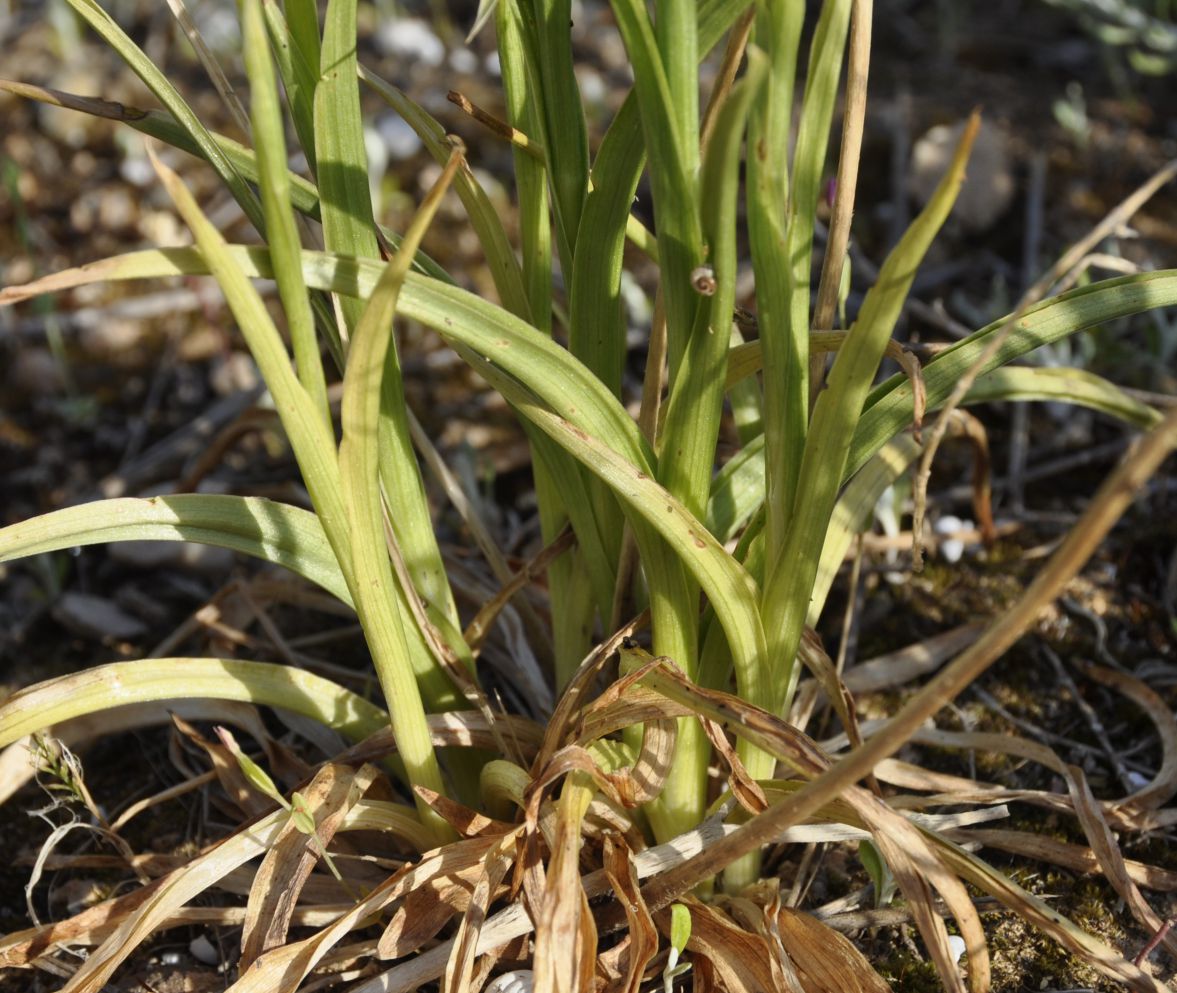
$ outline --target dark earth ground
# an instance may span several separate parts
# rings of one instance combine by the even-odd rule
[[[870,116],[854,234],[863,255],[877,264],[914,206],[906,195],[911,147],[931,125],[957,122],[976,104],[1007,140],[1009,205],[973,225],[951,222],[916,284],[917,297],[970,329],[1002,314],[1028,282],[1161,164],[1177,155],[1172,77],[1146,78],[1128,69],[1124,53],[1101,46],[1067,13],[1036,2],[877,4]],[[199,448],[167,459],[153,446],[252,383],[253,371],[215,289],[192,280],[171,285],[102,287],[0,313],[0,525],[99,495],[112,475],[137,494],[192,477]],[[1084,767],[1098,796],[1116,796],[1121,790],[1084,713],[1060,682],[1045,653],[1121,665],[1177,704],[1173,562],[1177,540],[1177,482],[1171,462],[1051,615],[938,722],[941,726],[1010,732],[992,702],[1029,724],[1096,749],[1059,753]],[[895,584],[907,561],[867,557],[848,665],[975,618],[998,614],[1034,574],[1042,552],[1074,519],[1130,437],[1124,429],[1099,417],[1033,407],[1024,426],[1005,407],[980,410],[994,450],[998,520],[1017,526],[992,550],[971,549],[957,566],[935,560],[923,574]],[[0,286],[182,235],[161,190],[140,168],[140,137],[0,95]],[[251,564],[213,555],[158,566],[117,560],[99,548],[0,568],[0,684],[10,688],[97,663],[146,655],[230,581],[256,572]],[[408,329],[402,343],[413,405],[441,450],[492,510],[499,538],[518,562],[536,548],[525,447],[505,408],[428,337]],[[74,42],[25,3],[6,26],[0,76],[152,107],[153,101],[84,30]],[[1174,396],[1177,329],[1162,318],[1097,329],[1068,358],[1134,389]],[[382,57],[369,39],[365,58],[468,141],[472,162],[490,176],[505,175],[508,154],[443,100],[456,87],[492,111],[501,105],[495,78]],[[1039,863],[985,853],[1056,907],[1131,956],[1146,940],[1107,885]],[[115,737],[83,753],[89,790],[111,812],[176,780],[165,731]],[[1110,988],[1009,915],[990,915],[997,991]],[[299,498],[282,438],[262,419],[207,467],[207,478],[236,492]],[[30,869],[14,857],[34,853],[50,829],[27,814],[43,797],[29,789],[0,810],[6,858],[0,865],[0,930],[28,926],[23,889]],[[187,955],[193,932],[171,931],[124,969],[112,990],[221,990],[227,981]],[[123,2],[120,15],[210,122],[231,130],[182,44],[171,44],[166,6]],[[1172,267],[1177,241],[1177,202],[1169,189],[1149,203],[1128,232],[1103,248],[1146,268]],[[1080,693],[1102,720],[1113,750],[1151,771],[1160,759],[1156,738],[1131,704],[1076,675]],[[196,794],[128,827],[126,838],[135,851],[176,851],[206,836],[208,805]],[[586,89],[604,83],[598,130],[625,81],[605,13],[594,5],[577,25]],[[268,611],[286,641],[339,629],[316,653],[319,661],[363,672],[362,642],[341,620],[278,604]],[[867,956],[901,991],[935,988],[930,967],[920,962],[903,928],[883,927],[856,936]],[[1017,786],[1053,788],[1048,772],[1007,760],[912,748],[907,757],[936,768]],[[429,237],[428,250],[469,285],[492,292],[456,204]],[[383,184],[386,223],[397,228],[428,181],[430,166],[421,153],[392,163]],[[933,514],[967,514],[968,454],[948,447],[933,479]],[[814,906],[862,886],[865,877],[852,851],[830,850],[805,905]],[[56,873],[33,896],[40,915],[60,914],[83,882],[119,882],[90,873]],[[1177,870],[1177,851],[1165,832],[1125,842],[1125,856]],[[1080,843],[1074,822],[1014,804],[1012,824]],[[447,548],[476,578],[480,567],[456,518],[438,511]],[[205,168],[180,159],[207,210],[235,222]],[[1006,483],[1010,447],[1024,432],[1032,471],[1019,501]],[[66,591],[100,594],[120,611],[88,620],[62,608]],[[200,628],[172,651],[199,655],[234,650],[222,631]],[[0,980],[0,990],[56,989],[61,980],[18,972]],[[263,631],[247,616],[237,620],[253,639],[243,657],[280,657]],[[912,341],[946,341],[943,327],[912,314],[903,329]],[[842,582],[821,634],[836,649],[846,595]],[[903,695],[896,691],[862,701],[869,716],[890,712]],[[1176,910],[1167,894],[1148,892],[1162,918]],[[787,880],[800,855],[786,851],[778,864]],[[640,345],[633,356],[631,386],[640,383]],[[217,937],[231,955],[236,935],[227,928]],[[471,10],[449,9],[456,24],[469,24]],[[473,47],[480,61],[492,44],[483,37]],[[509,217],[509,190],[494,192]]]

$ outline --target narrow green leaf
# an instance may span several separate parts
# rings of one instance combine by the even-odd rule
[[[530,62],[534,68],[533,93],[539,104],[544,126],[542,138],[547,156],[548,174],[552,187],[560,256],[566,272],[571,271],[573,263],[572,248],[576,244],[582,208],[588,187],[588,139],[583,107],[573,66],[571,35],[573,6],[571,0],[502,0],[517,6],[526,24],[525,37],[529,38]]]
[[[264,232],[264,221],[260,204],[254,193],[191,108],[183,99],[167,77],[122,30],[111,16],[94,0],[69,0],[70,5],[117,53],[157,97],[200,151],[201,156],[211,164],[250,220],[260,232]]]
[[[264,0],[271,37],[271,44],[277,48],[289,46],[289,71],[283,75],[293,121],[312,174],[316,174],[314,130],[314,97],[319,75],[318,68],[321,63],[321,48],[317,0],[284,0],[285,18],[280,21],[281,13],[275,0]],[[272,19],[271,12],[278,17]]]
[[[768,559],[763,607],[772,658],[778,667],[774,684],[779,695],[774,710],[791,697],[796,672],[794,663],[831,514],[842,481],[855,428],[872,381],[920,261],[954,203],[979,118],[975,118],[932,199],[885,261],[875,286],[868,292],[858,318],[833,363],[828,383],[817,402],[803,457],[797,497],[783,548],[775,560]]]
[[[910,434],[899,434],[882,447],[847,483],[835,506],[827,530],[806,619],[808,625],[813,626],[818,622],[834,580],[845,560],[846,554],[854,537],[869,527],[874,509],[882,493],[897,480],[919,456],[921,448]]]
[[[1000,401],[1055,401],[1089,408],[1124,421],[1144,430],[1154,427],[1162,418],[1161,413],[1127,394],[1122,388],[1086,370],[1071,368],[1010,366],[992,371],[980,377],[964,398],[966,404]]]
[[[773,548],[780,548],[793,503],[808,424],[808,318],[798,327],[792,321],[794,268],[786,247],[789,206],[788,167],[798,55],[805,10],[801,4],[763,3],[757,6],[754,41],[770,56],[769,76],[750,117],[746,191],[749,239],[756,282],[756,300],[760,339],[764,354],[764,422],[773,426],[766,436],[767,538]]]
[[[680,149],[684,174],[689,177],[695,176],[699,169],[699,76],[698,72],[699,52],[697,0],[656,0],[654,21],[659,53],[664,70],[675,116],[675,125],[682,143]]]
[[[368,176],[368,163],[359,101],[356,17],[356,0],[329,0],[320,55],[320,79],[314,96],[315,145],[323,236],[327,250],[356,258],[379,258]],[[362,309],[357,301],[343,298],[341,305],[349,334],[358,320]]]
[[[179,495],[146,498],[119,498],[69,507],[0,529],[0,562],[80,546],[132,540],[190,541],[232,549],[290,569],[351,605],[351,596],[319,520],[312,512],[261,498],[224,495]]]
[[[260,0],[244,0],[242,10],[244,55],[251,88],[251,116],[259,170],[262,199],[273,266],[289,328],[299,379],[329,429],[333,431],[324,375],[311,307],[300,263],[301,243],[291,202],[283,119],[269,53]]]
[[[550,332],[552,305],[552,233],[549,209],[546,170],[544,164],[516,146],[512,150],[518,207],[523,277],[527,292],[532,320],[538,329]],[[543,135],[542,111],[535,103],[536,90],[529,85],[524,31],[516,3],[495,4],[500,65],[507,105],[507,122],[530,137]]]
[[[415,674],[405,629],[409,611],[397,605],[416,591],[398,589],[386,547],[380,487],[379,432],[402,429],[405,442],[409,438],[403,408],[386,410],[382,424],[382,385],[387,375],[399,378],[399,368],[391,342],[396,303],[413,255],[461,162],[461,153],[454,152],[447,168],[419,210],[401,248],[384,269],[355,326],[345,376],[341,414],[342,430],[339,461],[344,502],[349,513],[356,606],[392,716],[394,736],[412,783],[444,795],[445,789],[430,737],[418,685],[418,675],[444,682],[444,673],[435,665]],[[451,834],[444,821],[422,798],[416,797],[421,818],[443,840]],[[389,468],[391,474],[417,471],[411,450]],[[430,537],[433,528],[425,516]]]
[[[748,112],[769,68],[763,53],[750,48],[745,76],[733,87],[719,115],[709,144],[700,184],[700,200],[713,292],[698,308],[697,325],[691,335],[671,389],[662,435],[662,452],[659,465],[659,480],[697,516],[703,516],[711,479],[722,410],[738,262],[736,222],[741,152]]]
[[[43,682],[13,693],[0,707],[0,747],[74,717],[131,703],[190,698],[232,700],[282,708],[318,721],[356,742],[388,726],[389,715],[362,697],[322,677],[287,665],[230,659],[178,657],[141,660],[108,664]]]
[[[1177,270],[1165,270],[1118,277],[1075,289],[1033,306],[1017,320],[1017,325],[984,367],[983,374],[1007,365],[1035,349],[1078,332],[1128,316],[1174,305]],[[911,423],[911,388],[899,374],[878,385],[870,394],[855,434],[845,473],[853,473],[885,442]],[[935,409],[947,399],[965,371],[980,359],[993,335],[998,334],[1008,321],[1007,316],[989,324],[936,356],[923,368],[929,409]]]
[[[721,543],[727,543],[745,526],[759,507],[763,506],[765,499],[765,439],[763,434],[751,440],[725,464],[715,476],[710,491],[705,519],[709,529]]]
[[[687,172],[685,158],[697,154],[684,151],[685,138],[677,126],[677,111],[645,3],[638,0],[614,0],[612,7],[628,53],[635,80],[635,92],[640,109],[653,196],[661,272],[661,281],[667,317],[670,378],[672,387],[689,337],[694,328],[698,299],[691,285],[691,272],[703,262],[702,232],[694,174]]]
[[[216,228],[208,220],[178,176],[156,160],[156,170],[186,224],[190,227],[210,273],[215,276],[270,391],[318,516],[345,576],[350,580],[350,554],[346,517],[343,509],[334,439],[324,420],[291,368],[289,356],[260,295],[235,261],[233,254]]]
[[[503,307],[526,320],[531,320],[531,309],[520,266],[499,214],[466,165],[454,180],[454,187],[478,236]],[[450,150],[445,130],[440,123],[398,89],[366,69],[360,68],[360,78],[387,102],[413,129],[435,160],[443,166],[448,161]]]

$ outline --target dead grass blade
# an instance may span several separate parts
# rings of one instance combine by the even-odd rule
[[[785,993],[808,993],[798,982],[789,982],[789,978],[773,968],[773,954],[767,939],[735,923],[718,909],[689,897],[682,901],[691,913],[691,935],[686,948],[694,957],[696,968],[699,956],[706,959],[714,972],[718,987],[731,993],[762,993],[769,990],[781,990]],[[669,934],[670,913],[665,910],[654,916],[664,934]]]
[[[994,829],[977,829],[966,832],[968,841],[1037,861],[1048,862],[1084,876],[1101,872],[1101,862],[1090,847],[1061,841],[1032,832]],[[1163,892],[1177,892],[1177,872],[1124,858],[1124,869],[1131,880],[1140,886]]]
[[[535,906],[537,914],[533,965],[536,988],[553,993],[578,993],[590,990],[597,949],[597,932],[580,879],[579,860],[583,819],[595,792],[592,773],[579,769],[571,770],[565,781],[557,806],[556,828],[542,898]],[[571,752],[566,748],[556,758]]]
[[[500,837],[516,830],[515,825],[488,817],[475,810],[424,787],[417,786],[413,789],[432,809],[456,830],[463,838],[484,837]]]
[[[890,988],[848,938],[809,915],[782,906],[776,913],[776,922],[782,942],[800,975],[806,993],[886,993]]]
[[[1172,711],[1162,698],[1146,684],[1135,676],[1110,668],[1076,661],[1076,664],[1085,675],[1115,690],[1128,698],[1144,711],[1156,727],[1162,750],[1162,764],[1153,780],[1137,791],[1112,804],[1112,813],[1121,815],[1154,810],[1172,798],[1177,791],[1177,722]]]
[[[340,826],[347,812],[363,795],[380,774],[368,764],[356,771],[336,763],[323,766],[302,794],[306,802],[306,809],[314,818],[317,843],[296,828],[293,822],[288,823],[278,840],[265,855],[250,891],[243,930],[240,969],[247,969],[263,952],[284,942],[299,894],[326,847]]]
[[[629,849],[624,840],[607,834],[603,849],[603,866],[610,885],[625,911],[627,924],[627,936],[624,943],[600,955],[604,963],[616,969],[618,977],[610,986],[611,993],[638,993],[646,969],[658,952],[659,942],[657,929],[641,895],[640,886]]]
[[[289,815],[283,810],[278,810],[229,838],[205,854],[151,886],[149,894],[125,919],[111,935],[82,965],[63,989],[61,993],[98,993],[110,978],[116,968],[166,919],[229,872],[267,850],[283,830]]]
[[[465,912],[469,905],[473,889],[480,875],[484,871],[483,860],[496,843],[495,838],[476,838],[454,842],[438,850],[439,857],[425,860],[419,868],[419,878],[415,886],[407,891],[403,903],[394,914],[377,943],[377,954],[383,959],[395,959],[415,951],[432,938],[457,914]]]
[[[753,815],[759,813],[768,807],[768,801],[763,789],[757,781],[751,777],[735,749],[725,734],[721,725],[707,718],[701,718],[700,721],[713,748],[720,759],[728,768],[728,788],[732,795],[743,808]]]
[[[491,904],[507,871],[511,866],[518,837],[518,830],[501,839],[484,857],[480,874],[454,940],[454,950],[448,960],[441,993],[470,993],[473,986],[475,963],[479,938]]]
[[[718,819],[709,819],[697,828],[661,845],[638,852],[633,858],[635,871],[639,878],[646,878],[680,864],[699,853],[722,837],[725,829]],[[443,975],[447,959],[452,952],[453,942],[449,941],[422,953],[357,987],[348,993],[405,993]],[[484,928],[478,944],[478,953],[482,954],[529,934],[535,927],[523,902],[516,901],[491,917]],[[610,885],[606,873],[601,869],[582,878],[585,893],[591,898],[607,893]]]
[[[841,679],[851,693],[868,693],[901,686],[934,670],[974,641],[984,626],[982,622],[970,622],[896,651],[884,654],[863,662],[844,673]]]
[[[989,982],[988,956],[981,922],[963,886],[937,857],[918,828],[875,795],[850,784],[841,791],[840,799],[851,807],[869,831],[912,908],[913,915],[945,986],[951,991],[963,990],[942,918],[935,912],[929,883],[938,890],[959,924],[970,956],[970,983],[975,993],[987,991]],[[769,713],[728,694],[702,689],[686,681],[671,662],[655,668],[646,667],[645,683],[681,703],[687,703],[696,713],[727,724],[734,732],[782,760],[807,779],[815,779],[831,766],[829,757],[807,737]],[[711,875],[725,867],[729,862],[711,859]],[[708,858],[706,853],[698,860],[700,865]]]
[[[799,648],[798,657],[818,682],[834,708],[852,746],[857,747],[862,744],[854,699],[822,646],[820,638],[813,629],[806,627]],[[879,792],[872,773],[872,788]]]
[[[974,855],[943,839],[938,839],[938,850],[951,869],[972,884],[993,896],[1011,910],[1041,930],[1069,952],[1080,957],[1106,976],[1139,993],[1166,993],[1166,987],[1127,960],[1117,951],[1054,911],[1048,904],[1024,890],[1011,880]]]
[[[308,938],[272,949],[264,954],[225,993],[275,993],[295,990],[310,972],[348,932],[395,901],[423,887],[432,879],[455,876],[477,864],[494,841],[475,839],[455,842],[426,856],[416,866],[406,866],[375,888],[327,927]],[[444,960],[437,976],[444,970]]]
[[[1086,836],[1105,876],[1125,904],[1136,921],[1150,934],[1160,933],[1164,923],[1144,898],[1127,869],[1118,844],[1101,812],[1083,771],[1075,766],[1067,766],[1068,786],[1075,803],[1075,809]],[[1166,932],[1160,938],[1169,954],[1177,953],[1177,936]]]
[[[533,773],[548,766],[561,745],[571,737],[575,717],[586,701],[601,669],[626,639],[648,622],[649,616],[647,611],[620,628],[591,652],[573,675],[561,696],[545,730],[543,744],[533,764]]]
[[[172,721],[177,730],[189,741],[205,752],[216,774],[219,784],[234,804],[248,820],[271,812],[276,806],[274,801],[251,786],[235,758],[227,747],[206,738],[192,725],[177,715],[173,714]]]

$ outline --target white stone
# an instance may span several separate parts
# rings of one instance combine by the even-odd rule
[[[220,955],[205,935],[200,935],[189,943],[189,951],[193,958],[205,965],[214,966],[220,964]]]
[[[425,20],[414,18],[399,18],[383,22],[376,33],[376,44],[385,54],[419,62],[432,67],[441,66],[445,59],[445,45]]]
[[[1015,183],[1006,133],[997,125],[984,121],[979,129],[967,166],[966,177],[951,215],[968,230],[978,232],[992,227],[1009,206],[1015,194]],[[914,145],[908,184],[909,192],[922,207],[928,203],[951,160],[967,122],[961,121],[954,125],[941,125],[931,128]]]
[[[376,120],[376,129],[391,159],[397,161],[402,161],[412,158],[422,147],[422,141],[412,127],[397,114],[386,114]]]
[[[98,639],[110,638],[120,640],[131,640],[142,636],[146,631],[146,627],[141,621],[122,610],[113,600],[94,595],[70,591],[63,594],[53,607],[52,614],[58,622],[79,634]]]

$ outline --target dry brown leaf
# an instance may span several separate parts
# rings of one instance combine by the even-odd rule
[[[431,879],[453,877],[477,864],[491,843],[480,839],[455,842],[427,855],[416,866],[406,866],[375,888],[327,927],[305,939],[274,948],[264,954],[225,993],[275,993],[294,989],[348,932],[393,902],[421,888]]]
[[[466,910],[469,905],[475,884],[483,869],[482,861],[495,844],[494,838],[474,838],[451,843],[438,850],[442,857],[436,861],[435,872],[423,872],[417,886],[409,892],[385,929],[377,945],[379,958],[395,959],[414,951],[437,934],[453,916]]]
[[[700,718],[701,723],[714,750],[729,770],[728,787],[732,794],[744,809],[755,815],[768,807],[768,802],[763,789],[749,774],[735,749],[718,723],[706,718]]]
[[[606,836],[604,843],[604,868],[614,892],[626,913],[628,930],[624,951],[618,955],[617,965],[625,970],[618,983],[608,986],[609,993],[637,993],[648,965],[658,952],[659,942],[657,930],[641,895],[640,886],[629,850],[624,841],[617,837]]]
[[[985,624],[979,622],[972,622],[949,630],[898,650],[867,660],[845,672],[841,678],[851,693],[866,693],[897,687],[934,670],[975,640]]]
[[[321,768],[302,795],[316,824],[317,843],[301,832],[290,822],[263,859],[250,891],[242,939],[240,969],[248,968],[262,952],[285,941],[292,914],[304,886],[320,857],[320,846],[326,847],[340,826],[346,813],[361,797],[380,774],[372,765],[364,765],[357,772],[346,766],[330,763]]]
[[[565,780],[557,806],[556,830],[542,900],[537,909],[535,947],[533,965],[536,989],[552,993],[579,993],[590,990],[597,948],[597,932],[580,879],[579,866],[582,820],[595,791],[593,772],[577,768],[571,771]],[[554,766],[562,756],[572,757],[577,747],[562,749],[553,760]]]
[[[561,696],[544,732],[543,744],[534,762],[533,771],[547,767],[564,742],[570,738],[577,714],[588,698],[599,671],[617,651],[622,642],[648,621],[648,611],[622,627],[593,650],[573,675]]]
[[[488,817],[464,805],[422,786],[415,786],[414,790],[430,807],[459,832],[462,837],[500,836],[516,831],[515,825]]]
[[[889,987],[858,949],[844,936],[828,927],[810,915],[786,908],[780,908],[776,915],[776,922],[782,942],[799,974],[805,993],[889,993]]]
[[[1090,847],[1060,841],[1043,835],[1020,831],[979,829],[966,831],[963,836],[969,841],[1034,860],[1049,862],[1081,874],[1093,874],[1100,872],[1100,861]],[[1131,860],[1124,859],[1126,873],[1138,885],[1164,892],[1177,892],[1177,872]]]
[[[521,829],[516,829],[510,836],[502,838],[484,857],[480,873],[454,941],[454,950],[448,959],[441,993],[470,993],[475,986],[474,968],[479,937],[490,906],[506,873],[513,861],[515,846]]]
[[[150,893],[120,924],[107,940],[85,961],[63,989],[62,993],[98,993],[116,969],[159,925],[192,899],[214,884],[227,873],[267,850],[280,834],[289,815],[279,809],[227,839],[205,854],[146,888]]]
[[[1018,915],[1040,929],[1065,949],[1120,984],[1139,993],[1166,993],[1166,987],[1126,959],[1117,951],[1055,911],[1044,901],[1024,890],[1007,877],[970,853],[939,837],[936,841],[939,852],[951,869],[978,888],[994,897]]]
[[[716,987],[729,993],[765,993],[779,989],[776,976],[770,963],[771,953],[768,940],[736,924],[716,908],[689,897],[682,900],[691,912],[692,929],[686,950],[692,954],[693,968],[698,968],[699,957],[705,959],[714,971]],[[653,915],[662,933],[669,935],[670,914],[667,909]],[[804,993],[804,990],[786,991],[781,993]]]
[[[862,820],[911,905],[914,917],[945,986],[952,991],[964,991],[942,918],[935,912],[928,883],[935,885],[959,924],[969,953],[971,986],[975,993],[984,993],[989,987],[988,955],[979,917],[959,879],[946,869],[918,828],[875,795],[854,785],[842,792],[841,799],[851,806]],[[649,672],[646,683],[674,699],[687,702],[701,714],[726,723],[736,732],[779,758],[807,779],[813,780],[830,767],[831,760],[810,738],[762,709],[728,694],[702,689],[688,682],[671,663]],[[718,862],[713,868],[716,872],[725,867]]]
[[[223,789],[239,810],[248,818],[256,817],[272,811],[275,806],[274,801],[249,784],[236,759],[226,746],[207,739],[193,726],[173,712],[172,721],[181,734],[206,753]]]
[[[1081,769],[1075,766],[1067,766],[1068,787],[1075,802],[1075,810],[1093,851],[1098,859],[1104,875],[1124,902],[1135,919],[1151,934],[1159,933],[1164,923],[1143,897],[1127,870],[1118,844],[1105,819]],[[1177,936],[1167,931],[1160,940],[1170,954],[1177,953]]]
[[[1161,767],[1151,782],[1135,792],[1111,805],[1113,814],[1154,810],[1172,798],[1177,791],[1177,722],[1171,709],[1160,696],[1141,680],[1129,674],[1107,667],[1078,662],[1077,666],[1086,676],[1114,689],[1130,699],[1146,713],[1157,729],[1162,751]]]

